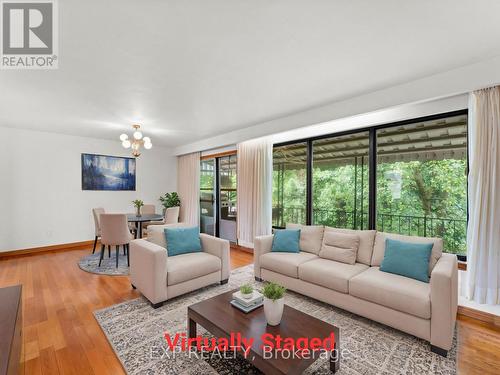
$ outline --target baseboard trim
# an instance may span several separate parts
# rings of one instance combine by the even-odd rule
[[[31,248],[0,252],[0,258],[25,255],[45,252],[56,251],[73,250],[81,248],[83,249],[93,246],[94,240],[90,240],[86,241],[76,242],[71,243],[52,245],[40,247]]]
[[[500,316],[468,307],[462,306],[458,306],[458,315],[464,316],[500,327]]]

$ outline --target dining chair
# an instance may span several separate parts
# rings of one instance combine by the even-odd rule
[[[119,251],[119,246],[123,246],[125,252],[127,256],[127,263],[129,266],[129,244],[133,237],[130,233],[126,214],[100,214],[101,236],[101,251],[99,263],[99,267],[100,267],[105,251],[105,247],[108,246],[108,248],[112,246],[116,246],[116,267],[118,267]]]
[[[152,204],[146,204],[141,207],[141,214],[155,214],[156,212],[156,206]]]
[[[92,211],[94,220],[95,228],[95,237],[92,254],[96,253],[95,252],[98,239],[101,235],[100,220],[100,215],[105,213],[105,212],[104,208],[98,207],[100,208],[93,208]]]
[[[177,206],[174,207],[166,208],[165,212],[164,217],[162,220],[158,221],[152,221],[148,223],[146,227],[157,225],[161,225],[178,223],[179,218],[179,214],[180,208]]]

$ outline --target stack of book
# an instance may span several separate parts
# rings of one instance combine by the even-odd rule
[[[230,303],[233,307],[237,308],[245,313],[248,313],[258,308],[263,305],[263,295],[257,291],[253,291],[253,295],[249,298],[243,298],[241,292],[237,291],[237,292],[233,293],[233,298]]]

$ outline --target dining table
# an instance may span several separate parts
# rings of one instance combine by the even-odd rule
[[[135,214],[127,214],[127,218],[128,222],[133,223],[135,223],[136,227],[135,235],[135,239],[140,238],[142,238],[142,225],[144,222],[155,221],[159,221],[163,220],[163,216],[158,214],[143,214],[139,215]]]

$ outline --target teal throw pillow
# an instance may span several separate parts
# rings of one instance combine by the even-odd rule
[[[272,252],[279,252],[300,253],[299,241],[300,243],[300,229],[284,229],[282,230],[278,230],[274,233],[272,247]]]
[[[400,275],[428,283],[429,279],[428,271],[429,267],[429,262],[433,246],[433,243],[414,243],[406,242],[390,239],[386,239],[385,246],[385,251],[384,258],[380,267],[381,271]]]
[[[165,228],[164,232],[166,237],[167,249],[168,256],[174,256],[182,254],[197,252],[202,252],[201,243],[198,227],[176,227],[174,228]]]

